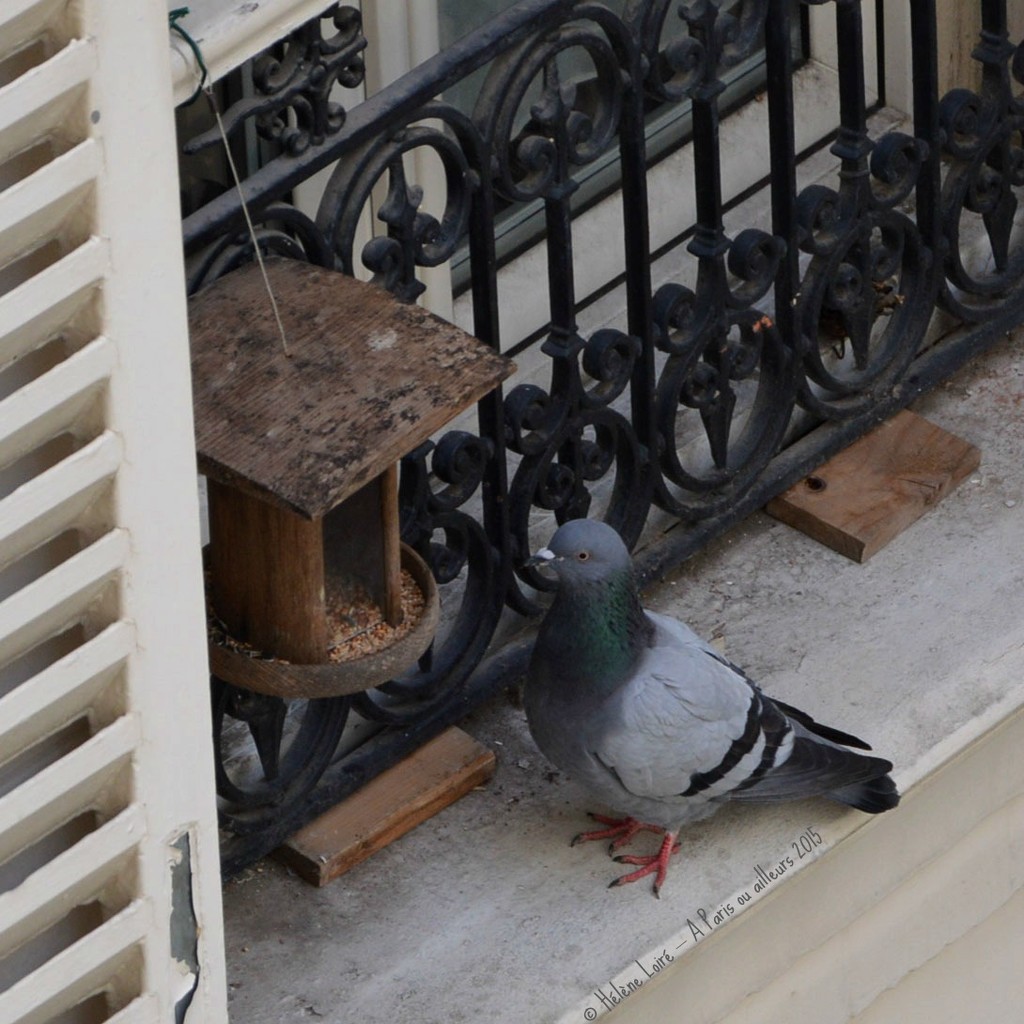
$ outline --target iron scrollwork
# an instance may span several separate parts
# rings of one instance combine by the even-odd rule
[[[516,464],[509,488],[511,549],[519,562],[531,547],[530,526],[536,509],[553,513],[557,521],[599,514],[634,543],[649,508],[647,454],[622,400],[632,381],[642,345],[640,339],[617,330],[601,329],[584,339],[576,323],[572,207],[577,173],[603,156],[622,133],[624,106],[638,102],[642,86],[635,73],[641,65],[632,38],[622,23],[613,24],[599,5],[579,4],[572,21],[525,42],[493,63],[473,115],[491,149],[495,191],[509,201],[542,203],[545,217],[550,325],[541,350],[551,359],[549,385],[519,384],[505,402],[505,438]],[[511,589],[509,599],[513,609],[535,613],[537,605],[520,587]],[[530,569],[519,569],[521,579],[537,590],[549,589],[551,583]],[[588,69],[568,80],[564,69],[571,62]]]
[[[340,269],[352,274],[362,267],[372,271],[374,281],[405,301],[415,301],[425,289],[417,274],[418,268],[438,266],[450,259],[466,233],[471,205],[479,176],[478,159],[471,164],[473,127],[457,110],[441,103],[430,103],[418,113],[434,123],[409,125],[390,135],[380,136],[349,158],[339,161],[325,190],[317,219],[319,228],[330,243]],[[443,170],[445,192],[439,217],[423,209],[424,187],[409,181],[406,163],[429,156],[437,160]],[[384,185],[384,199],[377,204],[374,216],[387,233],[374,235],[358,250],[357,245],[374,191]]]
[[[806,188],[797,199],[800,247],[812,256],[801,285],[800,324],[805,340],[800,404],[825,419],[853,416],[879,401],[877,396],[902,376],[916,352],[934,300],[929,253],[923,245],[916,225],[897,208],[911,195],[927,155],[927,144],[896,130],[875,146],[869,138],[863,88],[840,88],[840,129],[831,150],[841,161],[839,189],[816,184]],[[837,32],[851,43],[840,55],[840,73],[857,82],[860,58],[855,56],[863,42],[860,3],[845,1],[836,5]]]
[[[974,55],[982,67],[982,85],[978,92],[956,87],[943,98],[939,108],[948,167],[943,189],[944,229],[946,244],[946,273],[940,301],[953,315],[966,322],[981,322],[995,310],[1019,302],[1024,261],[1024,250],[1015,227],[1019,188],[1024,184],[1024,104],[1013,92],[1012,82],[1024,83],[1024,44],[1013,47],[1008,38],[1004,11],[985,26]],[[965,237],[980,220],[986,244],[972,266],[964,265]]]
[[[481,487],[494,452],[491,443],[465,431],[451,431],[436,444],[430,441],[403,459],[400,492],[403,538],[425,559],[439,585],[448,620],[414,671],[354,698],[354,708],[366,718],[389,725],[416,723],[457,698],[460,688],[483,655],[500,615],[503,602],[499,559],[482,523],[462,508]]]
[[[220,824],[226,835],[221,851],[224,868],[227,873],[245,865],[251,858],[253,839],[262,846],[282,839],[303,823],[304,801],[309,797],[327,768],[341,738],[350,709],[350,698],[342,697],[308,701],[290,701],[237,688],[214,677],[211,688],[214,752]],[[239,741],[242,733],[247,734],[248,744]]]
[[[254,95],[237,100],[222,116],[224,131],[229,137],[248,121],[252,121],[260,137],[279,146],[285,155],[295,156],[338,132],[345,123],[346,110],[331,97],[335,86],[354,88],[362,84],[365,70],[362,56],[367,44],[359,11],[351,6],[334,3],[318,17],[303,24],[277,46],[257,57],[252,63]],[[211,129],[187,141],[184,148],[186,153],[195,153],[220,143],[219,129]],[[330,22],[333,31],[329,36],[324,34],[324,22]]]
[[[724,230],[719,141],[719,103],[726,71],[751,56],[760,44],[767,7],[754,0],[719,4],[703,1],[679,6],[677,27],[671,28],[669,4],[635,5],[647,40],[656,40],[667,32],[674,37],[661,60],[650,60],[649,86],[658,95],[688,99],[692,105],[694,163],[697,222],[689,250],[698,263],[694,288],[678,283],[665,284],[654,297],[653,341],[667,356],[655,392],[661,474],[656,501],[670,513],[690,521],[714,515],[745,492],[775,453],[790,415],[794,393],[791,355],[772,318],[757,307],[772,288],[786,242],[754,227],[742,230],[730,241]]]
[[[259,245],[261,254],[302,260],[321,266],[333,266],[332,253],[322,233],[308,216],[289,204],[278,202],[269,204],[252,216],[253,236],[244,225],[236,230],[222,235],[187,261],[188,290],[191,295],[207,284],[255,259],[255,245]]]

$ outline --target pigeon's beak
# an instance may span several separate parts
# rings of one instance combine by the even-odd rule
[[[546,565],[557,559],[557,556],[550,550],[546,548],[542,548],[522,563],[526,567],[534,567],[542,565]]]

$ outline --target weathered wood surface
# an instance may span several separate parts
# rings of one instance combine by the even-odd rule
[[[324,885],[386,846],[490,778],[495,769],[495,754],[457,728],[450,728],[410,756],[371,781],[356,793],[303,828],[276,852],[277,857],[287,863],[303,878],[316,885]]]
[[[405,305],[379,287],[360,282],[338,272],[287,259],[273,259],[266,266],[284,324],[291,357],[285,355],[259,269],[254,263],[219,279],[193,299],[189,309],[198,464],[202,473],[309,517],[321,517],[509,376],[515,365],[462,330],[416,306]]]
[[[324,517],[324,561],[328,591],[351,601],[363,590],[382,610],[385,621],[394,627],[402,622],[400,543],[397,486],[397,465],[393,463],[388,469]]]
[[[768,503],[767,512],[855,561],[864,562],[943,498],[980,465],[980,452],[976,447],[905,409],[828,461],[813,474]]]
[[[210,534],[211,598],[215,611],[232,637],[285,660],[301,664],[327,661],[327,627],[325,617],[324,557],[321,524],[253,497],[234,488],[211,480],[208,487]]]

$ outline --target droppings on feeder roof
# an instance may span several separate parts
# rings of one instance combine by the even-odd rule
[[[190,324],[197,445],[200,471],[208,476],[308,518],[320,518],[506,378],[515,366],[463,330],[420,308],[401,303],[385,290],[331,270],[287,258],[265,263],[289,342],[290,358],[284,354],[258,267],[253,264],[220,278],[191,301]]]

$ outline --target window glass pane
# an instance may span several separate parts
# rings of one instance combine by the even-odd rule
[[[442,46],[450,44],[484,23],[497,14],[514,6],[516,0],[438,0],[439,29]]]

